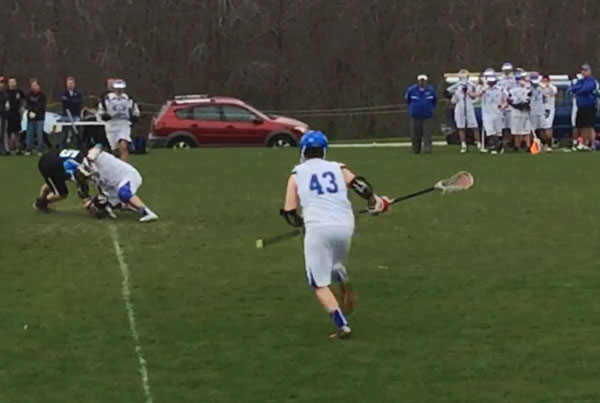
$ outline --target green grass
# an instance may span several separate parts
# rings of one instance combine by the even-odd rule
[[[325,337],[332,327],[305,283],[300,238],[260,251],[254,248],[254,239],[289,230],[278,214],[288,173],[297,160],[297,150],[225,149],[156,152],[133,160],[146,179],[139,195],[162,216],[159,222],[143,226],[125,212],[116,223],[131,275],[132,299],[155,402],[414,402],[600,402],[600,323],[598,247],[600,236],[597,182],[600,160],[596,154],[512,155],[459,155],[456,149],[438,148],[432,156],[412,156],[407,149],[332,149],[329,158],[343,161],[368,178],[380,192],[395,196],[416,191],[461,169],[471,170],[477,182],[471,191],[444,196],[433,194],[401,203],[385,216],[361,218],[357,224],[349,268],[358,296],[358,308],[351,318],[355,338],[335,343]],[[0,158],[0,402],[145,402],[138,367],[121,294],[121,276],[111,240],[108,221],[97,221],[85,215],[74,197],[49,216],[37,215],[30,206],[40,184],[35,158]]]

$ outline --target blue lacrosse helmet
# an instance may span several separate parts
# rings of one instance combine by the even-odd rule
[[[63,167],[65,171],[69,177],[74,178],[75,173],[78,169],[80,164],[76,161],[72,159],[66,159],[63,163]]]
[[[302,159],[304,157],[304,153],[307,148],[319,148],[323,150],[323,156],[328,148],[328,140],[324,133],[320,131],[312,130],[306,132],[302,137],[300,141],[301,155]]]

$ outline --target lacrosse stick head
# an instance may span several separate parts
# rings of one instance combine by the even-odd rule
[[[461,171],[449,178],[438,181],[434,186],[435,189],[441,190],[443,194],[459,191],[466,190],[473,186],[474,182],[474,178],[469,172],[465,171]]]

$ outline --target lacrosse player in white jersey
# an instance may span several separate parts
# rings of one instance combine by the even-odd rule
[[[547,139],[545,135],[545,129],[544,129],[546,117],[545,116],[545,111],[543,89],[541,86],[541,77],[538,72],[531,72],[530,77],[530,117],[531,129],[537,133],[539,137],[543,140],[544,148],[549,148],[547,145]],[[550,146],[551,148],[551,141]]]
[[[502,135],[503,125],[503,113],[506,102],[506,97],[503,89],[498,86],[498,79],[495,72],[489,70],[484,77],[486,85],[481,88],[482,120],[486,138],[486,144],[488,144],[492,154],[497,154],[502,145],[500,139]]]
[[[304,251],[306,273],[309,285],[314,289],[317,299],[332,319],[336,327],[336,331],[330,338],[344,338],[350,336],[351,330],[345,315],[352,310],[353,296],[350,290],[346,268],[354,227],[354,214],[347,194],[349,187],[368,202],[368,210],[374,214],[386,212],[391,202],[386,196],[381,197],[373,193],[372,187],[364,178],[357,176],[342,164],[324,159],[328,143],[326,136],[320,131],[310,131],[305,133],[300,142],[301,152],[301,163],[295,167],[288,181],[284,207],[280,213],[291,226],[298,227],[305,226]],[[330,287],[333,282],[340,282],[342,309]]]
[[[468,129],[473,129],[475,140],[477,148],[481,149],[480,139],[478,125],[476,118],[473,102],[477,97],[476,88],[473,84],[469,82],[468,70],[461,69],[458,73],[459,79],[459,84],[456,88],[450,101],[454,106],[454,117],[461,143],[460,153],[467,153],[466,133]]]
[[[125,80],[118,79],[113,81],[112,87],[113,91],[109,92],[106,96],[99,104],[98,108],[101,119],[106,122],[105,128],[108,141],[112,151],[119,154],[122,160],[127,161],[129,153],[128,147],[131,142],[131,124],[139,121],[140,111],[137,105],[124,91],[126,84]]]
[[[498,85],[505,93],[505,96],[507,99],[509,91],[513,88],[517,86],[517,82],[514,74],[514,70],[513,65],[509,62],[505,62],[501,67],[503,74],[499,80]],[[503,136],[504,148],[505,150],[508,144],[511,140],[511,114],[510,105],[507,103],[505,106],[503,116]]]
[[[531,129],[530,114],[531,92],[529,86],[523,75],[517,73],[516,77],[518,85],[510,90],[507,98],[508,102],[511,107],[511,133],[515,142],[515,149],[520,152],[523,141],[525,141],[528,151],[531,144]]]
[[[139,222],[148,222],[157,220],[158,216],[151,210],[147,207],[136,193],[142,184],[142,178],[139,172],[131,165],[119,159],[107,152],[102,151],[101,147],[96,146],[90,149],[84,162],[87,168],[92,174],[90,179],[101,189],[103,194],[106,195],[109,207],[126,208],[130,208],[138,212],[140,216]],[[86,208],[93,208],[88,200]]]
[[[548,75],[543,75],[541,84],[543,96],[545,116],[543,128],[544,132],[543,136],[546,140],[548,146],[550,151],[551,149],[553,138],[553,125],[555,113],[555,102],[558,91],[557,87],[552,84]]]

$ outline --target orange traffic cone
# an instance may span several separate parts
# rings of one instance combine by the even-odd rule
[[[541,152],[541,143],[540,139],[536,137],[537,138],[534,138],[530,147],[530,153],[533,155],[537,154]]]

